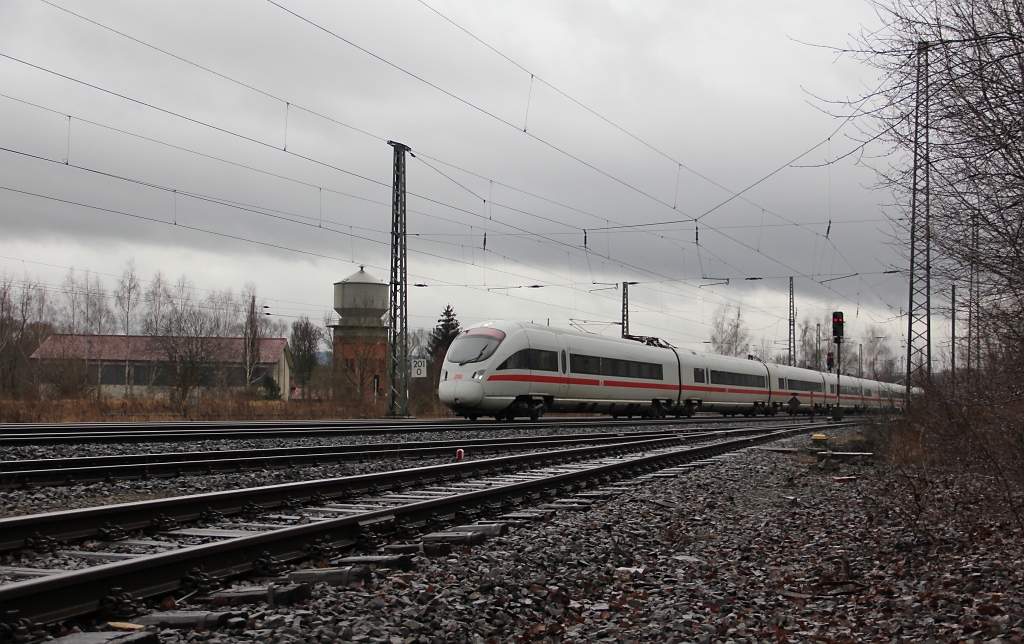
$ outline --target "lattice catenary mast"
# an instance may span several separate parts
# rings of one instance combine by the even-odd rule
[[[791,367],[796,365],[795,348],[796,350],[795,331],[795,320],[796,316],[794,296],[794,280],[791,276],[789,279],[789,323],[788,346],[788,363]]]
[[[920,41],[917,50],[917,61],[913,126],[913,159],[911,196],[910,249],[907,362],[906,382],[907,388],[931,380],[930,279],[930,196],[929,77],[928,63],[929,43]]]
[[[391,244],[391,260],[389,304],[388,383],[389,388],[388,405],[388,416],[408,416],[408,386],[409,378],[408,347],[406,220],[406,188],[405,155],[411,148],[398,142],[388,141],[394,150],[393,197]]]
[[[622,282],[622,301],[621,324],[621,337],[625,338],[630,335],[629,326],[629,305],[628,290],[629,282]]]

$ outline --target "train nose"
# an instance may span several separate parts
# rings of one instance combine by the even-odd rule
[[[450,406],[454,405],[464,407],[473,407],[481,403],[483,398],[483,387],[481,383],[470,380],[452,380],[439,383],[438,394],[442,403]]]

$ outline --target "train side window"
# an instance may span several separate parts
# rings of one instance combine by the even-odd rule
[[[835,393],[835,386],[836,385],[833,384],[829,385],[830,392],[829,390],[830,395]]]
[[[789,389],[793,391],[822,392],[822,384],[818,382],[805,381],[793,379],[789,379]]]
[[[513,354],[499,365],[496,370],[521,369],[530,369],[530,363],[529,349],[523,349]]]
[[[561,371],[564,375],[566,372],[567,364],[567,360],[566,351],[562,349],[561,354]]]
[[[556,352],[537,349],[529,349],[529,368],[533,370],[554,372],[558,372],[558,358]]]
[[[694,380],[695,383],[705,383],[705,372],[703,368],[693,368]]]
[[[783,390],[786,389],[785,382],[785,378],[780,377],[779,379],[778,377],[778,385],[779,389]]]

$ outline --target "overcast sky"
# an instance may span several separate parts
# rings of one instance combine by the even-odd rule
[[[821,100],[856,97],[880,83],[876,72],[807,43],[842,46],[880,21],[863,0],[780,0],[775,2],[382,0],[378,1],[139,1],[0,0],[0,204],[0,269],[58,285],[71,267],[114,276],[134,257],[142,277],[187,275],[200,289],[240,289],[250,280],[284,322],[304,313],[317,320],[332,306],[332,284],[366,265],[368,272],[388,281],[393,152],[388,139],[410,146],[407,168],[410,281],[429,285],[409,290],[410,327],[431,327],[449,302],[463,324],[506,317],[618,334],[622,280],[639,282],[630,288],[631,331],[700,350],[713,313],[722,304],[741,307],[755,340],[786,349],[789,276],[794,276],[798,316],[818,320],[841,308],[855,337],[870,323],[884,325],[896,353],[905,330],[899,316],[907,296],[904,276],[884,273],[906,265],[891,243],[891,196],[873,189],[874,173],[852,156],[827,164],[856,148],[857,126],[828,115]]]

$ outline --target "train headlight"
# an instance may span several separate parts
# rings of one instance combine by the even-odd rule
[[[486,370],[478,370],[473,373],[471,377],[474,380],[482,380],[485,374]]]

